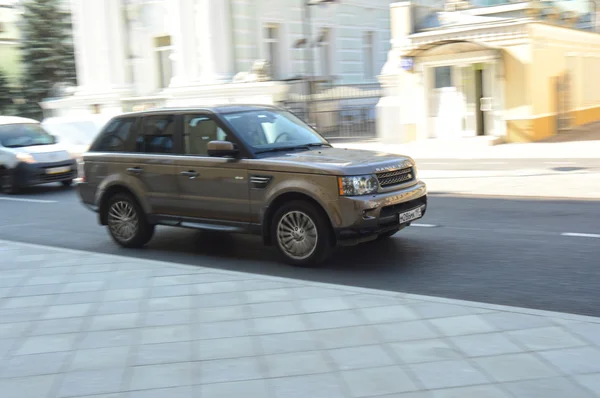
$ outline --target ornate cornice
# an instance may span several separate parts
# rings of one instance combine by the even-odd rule
[[[528,37],[527,25],[532,21],[527,19],[511,22],[486,24],[466,26],[456,26],[428,31],[411,35],[401,43],[397,42],[393,43],[395,48],[404,52],[416,49],[424,45],[446,40],[458,40],[480,42],[489,42],[524,39]]]

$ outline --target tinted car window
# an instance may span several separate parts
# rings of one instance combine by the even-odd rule
[[[135,149],[135,133],[134,129],[135,119],[131,118],[125,119],[118,119],[109,123],[101,135],[97,144],[95,145],[94,150],[100,152],[133,152]]]
[[[187,155],[208,156],[207,146],[210,141],[229,141],[227,135],[217,124],[215,120],[208,116],[204,115],[186,115],[184,118],[184,150]]]
[[[138,138],[136,144],[137,152],[150,153],[174,153],[175,115],[161,115],[159,116],[153,116],[144,118],[142,128],[142,133]]]

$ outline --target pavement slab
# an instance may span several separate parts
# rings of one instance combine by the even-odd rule
[[[3,272],[0,302],[0,397],[64,398],[94,397],[109,398],[198,397],[338,398],[402,398],[600,397],[600,318],[312,282],[192,266],[0,241],[0,268]]]

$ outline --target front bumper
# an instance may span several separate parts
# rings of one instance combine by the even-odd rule
[[[378,235],[389,231],[403,229],[415,221],[399,223],[398,214],[418,208],[422,209],[421,218],[425,215],[427,208],[427,191],[425,183],[419,181],[413,186],[400,190],[388,193],[361,197],[343,197],[339,199],[337,219],[338,226],[334,227],[337,243],[341,245],[352,245],[376,239]]]
[[[19,163],[14,170],[14,176],[16,184],[21,187],[38,185],[55,182],[74,180],[77,176],[77,167],[75,159],[54,163]],[[65,171],[55,173],[51,173],[51,170],[57,168],[65,168]]]

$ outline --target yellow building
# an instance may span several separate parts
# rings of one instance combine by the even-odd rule
[[[491,141],[529,142],[542,140],[572,127],[600,120],[600,81],[594,72],[600,71],[600,34],[576,28],[576,14],[543,7],[540,3],[521,3],[487,7],[485,11],[465,7],[465,2],[451,10],[441,11],[404,2],[391,5],[392,47],[380,79],[384,89],[384,96],[378,105],[378,134],[384,141],[399,143],[432,138],[489,137]],[[423,28],[424,20],[434,26]]]

